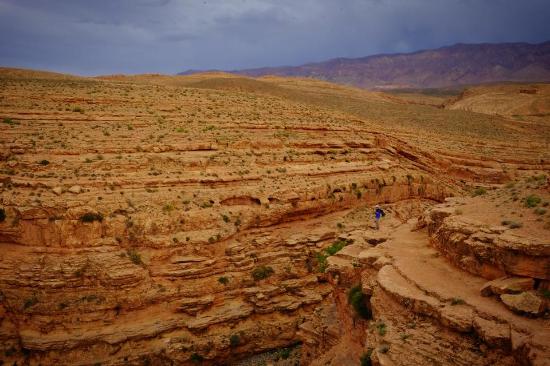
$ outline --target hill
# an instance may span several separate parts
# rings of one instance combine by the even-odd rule
[[[550,81],[550,42],[537,44],[519,43],[484,44],[462,44],[411,53],[375,55],[361,58],[337,58],[332,60],[295,66],[269,67],[231,71],[234,73],[251,76],[271,75],[314,78],[366,88],[434,88],[505,81]],[[181,74],[195,73],[195,71],[189,71]]]
[[[455,110],[459,109],[488,114],[499,115],[520,119],[535,120],[547,120],[550,116],[550,84],[531,83],[529,84],[508,84],[486,85],[468,88],[457,97],[450,100],[445,104],[445,109]]]

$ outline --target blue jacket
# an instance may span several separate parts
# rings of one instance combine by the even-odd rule
[[[380,219],[381,217],[385,215],[382,209],[378,208],[375,211],[375,215],[376,219]]]

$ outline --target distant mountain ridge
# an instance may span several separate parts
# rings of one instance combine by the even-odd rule
[[[550,81],[550,41],[538,44],[521,43],[477,44],[457,44],[436,49],[424,50],[411,53],[374,55],[360,58],[338,58],[327,61],[294,66],[268,67],[228,71],[232,73],[256,77],[267,75],[309,77],[366,88],[434,88],[507,81],[527,82],[538,81]],[[190,70],[179,74],[185,75],[199,72],[196,70]]]

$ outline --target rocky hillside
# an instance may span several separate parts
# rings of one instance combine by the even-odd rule
[[[310,77],[365,88],[432,88],[506,81],[550,81],[550,41],[539,44],[515,43],[491,44],[459,44],[447,47],[404,54],[384,54],[352,59],[348,58],[339,58],[323,62],[306,64],[298,66],[270,67],[231,71],[238,74],[253,76],[271,75],[301,77]]]
[[[475,184],[495,185],[550,170],[546,141],[532,130],[543,127],[465,111],[453,111],[406,103],[385,95],[314,80],[275,78],[253,79],[222,74],[181,77],[154,75],[81,78],[5,69],[0,74],[0,255],[0,364],[57,365],[220,365],[252,362],[250,358],[274,349],[283,361],[290,353],[298,353],[304,366],[329,348],[312,349],[319,316],[342,306],[346,290],[334,289],[332,273],[336,252],[370,248],[389,239],[373,232],[372,206],[383,203],[390,222],[404,234],[410,226],[401,226],[448,197],[468,194]],[[351,333],[318,339],[349,346],[349,362],[336,365],[358,364],[364,342]],[[494,361],[523,357],[504,348],[489,353]],[[355,323],[342,311],[341,322],[328,324],[326,329],[350,329]],[[485,365],[473,350],[466,359],[471,365]],[[534,271],[537,292],[547,278]],[[467,338],[464,348],[489,342]],[[546,351],[538,342],[527,343],[538,350]],[[542,227],[547,213],[539,215]],[[359,260],[351,268],[363,268]],[[389,301],[380,308],[391,309]]]
[[[501,84],[480,86],[467,89],[457,97],[451,99],[445,103],[445,108],[452,110],[461,109],[481,113],[506,116],[512,118],[523,120],[537,121],[550,120],[550,84],[542,84],[538,83],[522,84],[515,83],[513,84]]]

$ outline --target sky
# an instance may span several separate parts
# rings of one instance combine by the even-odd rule
[[[21,67],[85,75],[128,73],[175,73],[190,69],[214,69],[231,70],[266,66],[297,65],[340,57],[361,57],[379,53],[407,52],[461,43],[531,42],[538,43],[550,40],[550,0],[0,0],[0,66]]]

